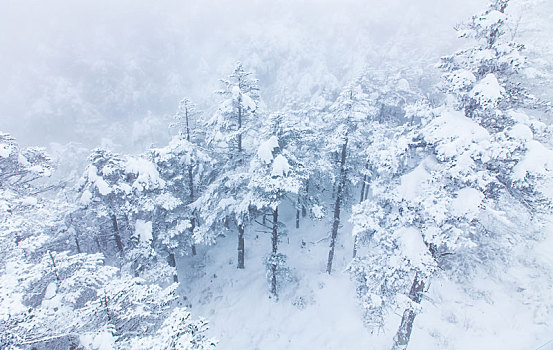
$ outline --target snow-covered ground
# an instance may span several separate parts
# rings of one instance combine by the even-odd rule
[[[210,322],[209,334],[219,340],[219,348],[224,350],[247,349],[390,349],[401,315],[391,315],[385,329],[372,335],[363,325],[362,312],[355,295],[355,287],[346,269],[352,253],[351,227],[347,222],[339,232],[333,272],[330,276],[325,272],[330,228],[328,221],[314,222],[308,218],[301,218],[300,229],[295,229],[295,212],[291,206],[280,207],[280,216],[290,232],[280,244],[281,251],[288,256],[288,266],[292,268],[295,279],[281,289],[278,302],[270,298],[264,260],[271,249],[270,234],[254,223],[246,233],[246,270],[236,270],[236,254],[237,238],[233,235],[223,238],[214,246],[200,249],[197,256],[183,257],[178,264],[182,288],[181,293],[186,297],[193,315],[207,318]],[[409,348],[414,350],[443,349],[537,349],[553,338],[553,331],[537,324],[534,312],[517,297],[519,293],[503,282],[485,276],[474,282],[478,289],[456,284],[443,277],[434,281],[422,304],[423,311],[416,319]],[[553,343],[545,346],[539,350],[553,349]]]

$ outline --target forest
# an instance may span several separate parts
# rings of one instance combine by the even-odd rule
[[[215,93],[196,92],[168,103],[168,116],[155,117],[143,101],[147,91],[136,92],[135,113],[146,116],[138,122],[122,117],[109,124],[110,115],[127,113],[97,103],[102,87],[85,104],[66,81],[51,90],[53,95],[25,108],[57,122],[34,121],[32,114],[3,120],[0,141],[0,349],[447,349],[553,349],[553,65],[553,49],[538,45],[550,33],[544,23],[553,19],[553,8],[545,1],[495,0],[477,2],[475,13],[449,27],[456,39],[448,55],[428,57],[429,64],[418,65],[413,61],[362,61],[355,72],[310,67],[310,61],[264,61],[261,53],[255,60],[232,60],[225,75],[209,84],[218,84]],[[299,71],[315,69],[292,89],[291,79],[277,84],[276,65]],[[26,94],[22,88],[0,98],[7,107],[11,94]],[[86,116],[76,128],[68,115]],[[124,110],[127,95],[114,94]],[[273,56],[272,43],[268,43],[264,55]]]

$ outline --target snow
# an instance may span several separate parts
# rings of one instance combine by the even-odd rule
[[[160,178],[160,175],[153,163],[146,159],[141,157],[128,157],[126,164],[126,172],[136,174],[137,176],[136,180],[132,183],[132,188],[141,191],[145,189],[155,188],[159,187],[161,188],[165,186],[165,182]]]
[[[231,90],[232,96],[235,99],[239,98],[240,94],[241,96],[241,91],[239,87],[240,86],[233,86]]]
[[[51,299],[56,295],[57,291],[57,287],[56,283],[52,282],[50,283],[49,283],[46,289],[44,297],[46,299]]]
[[[294,229],[295,207],[291,206],[279,206],[279,215],[291,232],[279,244],[279,250],[288,256],[287,266],[293,269],[295,279],[280,289],[278,302],[270,298],[264,261],[271,249],[270,236],[257,233],[255,227],[246,230],[245,237],[246,251],[245,270],[236,269],[236,236],[230,235],[219,240],[217,244],[206,250],[198,246],[198,255],[184,257],[179,260],[179,278],[188,282],[181,286],[181,292],[191,304],[190,310],[193,315],[201,315],[209,320],[210,329],[207,335],[219,340],[218,350],[251,349],[275,350],[288,349],[313,349],[324,350],[347,349],[387,349],[390,344],[390,337],[373,338],[363,325],[362,312],[356,300],[355,287],[345,269],[351,257],[352,236],[348,234],[352,228],[347,223],[339,234],[336,249],[335,271],[330,277],[325,271],[326,257],[328,253],[328,241],[323,238],[328,235],[329,223],[324,221],[301,220],[300,230]]]
[[[316,219],[321,219],[325,216],[324,215],[323,207],[319,205],[316,204],[312,206],[311,211],[313,215]]]
[[[527,148],[527,151],[525,155],[513,169],[513,179],[516,181],[523,181],[527,175],[535,176],[543,178],[543,182],[538,184],[538,189],[548,197],[553,200],[553,151],[537,141],[532,140],[526,144]]]
[[[420,231],[414,227],[403,227],[398,229],[396,233],[398,238],[397,241],[399,247],[402,253],[410,262],[413,266],[418,267],[422,267],[425,260],[428,250],[424,242]]]
[[[271,174],[271,176],[277,176],[275,177],[285,176],[287,175],[290,169],[290,165],[289,165],[288,161],[283,155],[279,154],[274,160],[272,169]]]
[[[153,239],[152,232],[152,222],[150,221],[146,221],[138,219],[135,224],[135,232],[137,236],[138,236],[140,241],[149,244],[152,240]]]
[[[496,10],[492,10],[487,14],[486,15],[481,17],[482,23],[483,25],[487,26],[491,26],[496,24],[506,19],[506,15],[505,14],[501,12]]]
[[[80,342],[83,347],[87,350],[111,350],[115,349],[115,340],[114,336],[110,332],[106,330],[95,334],[84,334],[79,337]]]
[[[437,150],[441,156],[448,158],[455,157],[463,154],[467,151],[472,155],[477,156],[489,142],[490,136],[488,132],[481,126],[472,120],[468,118],[460,111],[446,109],[442,111],[439,117],[435,118],[423,131],[427,140],[432,143],[438,143]]]
[[[90,182],[94,184],[94,185],[98,190],[100,194],[105,196],[106,195],[112,192],[112,190],[108,183],[102,178],[97,174],[98,170],[95,166],[91,165],[88,168],[87,175]]]
[[[410,90],[410,86],[409,82],[405,79],[403,79],[403,78],[399,80],[397,84],[397,89],[403,91],[408,91]]]
[[[242,102],[243,106],[247,109],[251,111],[255,111],[257,107],[256,104],[252,98],[246,94],[243,94],[242,97]]]
[[[550,174],[553,170],[553,151],[537,141],[531,141],[527,143],[527,152],[523,159],[515,166],[513,170],[514,178],[517,180],[521,180],[525,178],[526,174],[537,175],[545,175]]]
[[[486,106],[495,106],[499,100],[505,92],[505,90],[500,84],[496,77],[493,73],[489,73],[481,80],[477,83],[471,91],[470,96],[478,101],[481,105]]]
[[[468,70],[464,69],[459,69],[452,72],[444,75],[449,82],[451,86],[449,87],[453,90],[462,90],[471,86],[476,80],[476,78],[472,72]]]
[[[28,196],[30,197],[25,197],[21,199],[21,204],[26,205],[33,206],[37,204],[38,203],[38,199],[36,197],[32,197]]]
[[[13,148],[11,145],[5,144],[0,144],[0,157],[6,158],[9,157],[13,150]]]
[[[510,137],[523,141],[528,141],[532,140],[534,135],[533,134],[532,130],[526,125],[519,123],[512,126],[507,132]]]
[[[451,203],[451,210],[453,214],[459,217],[465,217],[469,220],[473,218],[477,215],[479,211],[479,207],[485,197],[483,193],[476,189],[467,187],[456,192],[456,197]]]
[[[430,175],[425,168],[423,163],[422,163],[410,172],[404,175],[400,179],[400,185],[397,189],[397,195],[405,199],[410,201],[414,201],[418,198],[421,193],[422,188],[424,183],[426,183]]]
[[[266,164],[270,164],[273,159],[273,150],[279,146],[278,142],[278,138],[275,136],[271,136],[268,140],[264,142],[259,146],[257,154],[260,159]]]
[[[80,203],[84,205],[87,205],[91,200],[93,196],[91,192],[88,190],[84,190],[79,200]]]

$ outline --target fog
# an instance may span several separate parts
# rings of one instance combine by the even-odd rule
[[[220,79],[229,74],[234,63],[239,60],[259,77],[263,96],[268,109],[278,109],[288,100],[306,101],[325,89],[337,88],[366,68],[395,67],[430,67],[443,55],[449,53],[460,45],[453,26],[484,7],[485,0],[452,1],[432,0],[260,1],[230,0],[200,1],[54,1],[2,0],[0,14],[0,130],[12,133],[21,143],[29,145],[47,145],[51,143],[80,142],[88,148],[103,144],[130,151],[139,151],[150,144],[166,140],[171,132],[167,126],[181,98],[187,95],[208,113],[218,102],[213,93]]]

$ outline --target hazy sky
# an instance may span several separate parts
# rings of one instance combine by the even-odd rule
[[[296,97],[306,99],[326,87],[338,87],[366,67],[429,65],[462,44],[456,37],[453,26],[486,6],[486,0],[313,0],[309,1],[259,0],[188,0],[172,1],[100,0],[88,1],[0,0],[0,130],[11,132],[23,143],[45,145],[51,142],[81,141],[88,145],[101,144],[101,137],[117,139],[120,144],[128,146],[130,138],[140,138],[142,133],[150,133],[149,140],[167,135],[166,123],[182,97],[189,96],[207,110],[216,104],[212,92],[217,86],[217,81],[229,73],[235,61],[240,60],[260,77],[263,96],[270,108],[277,108],[285,98]]]

